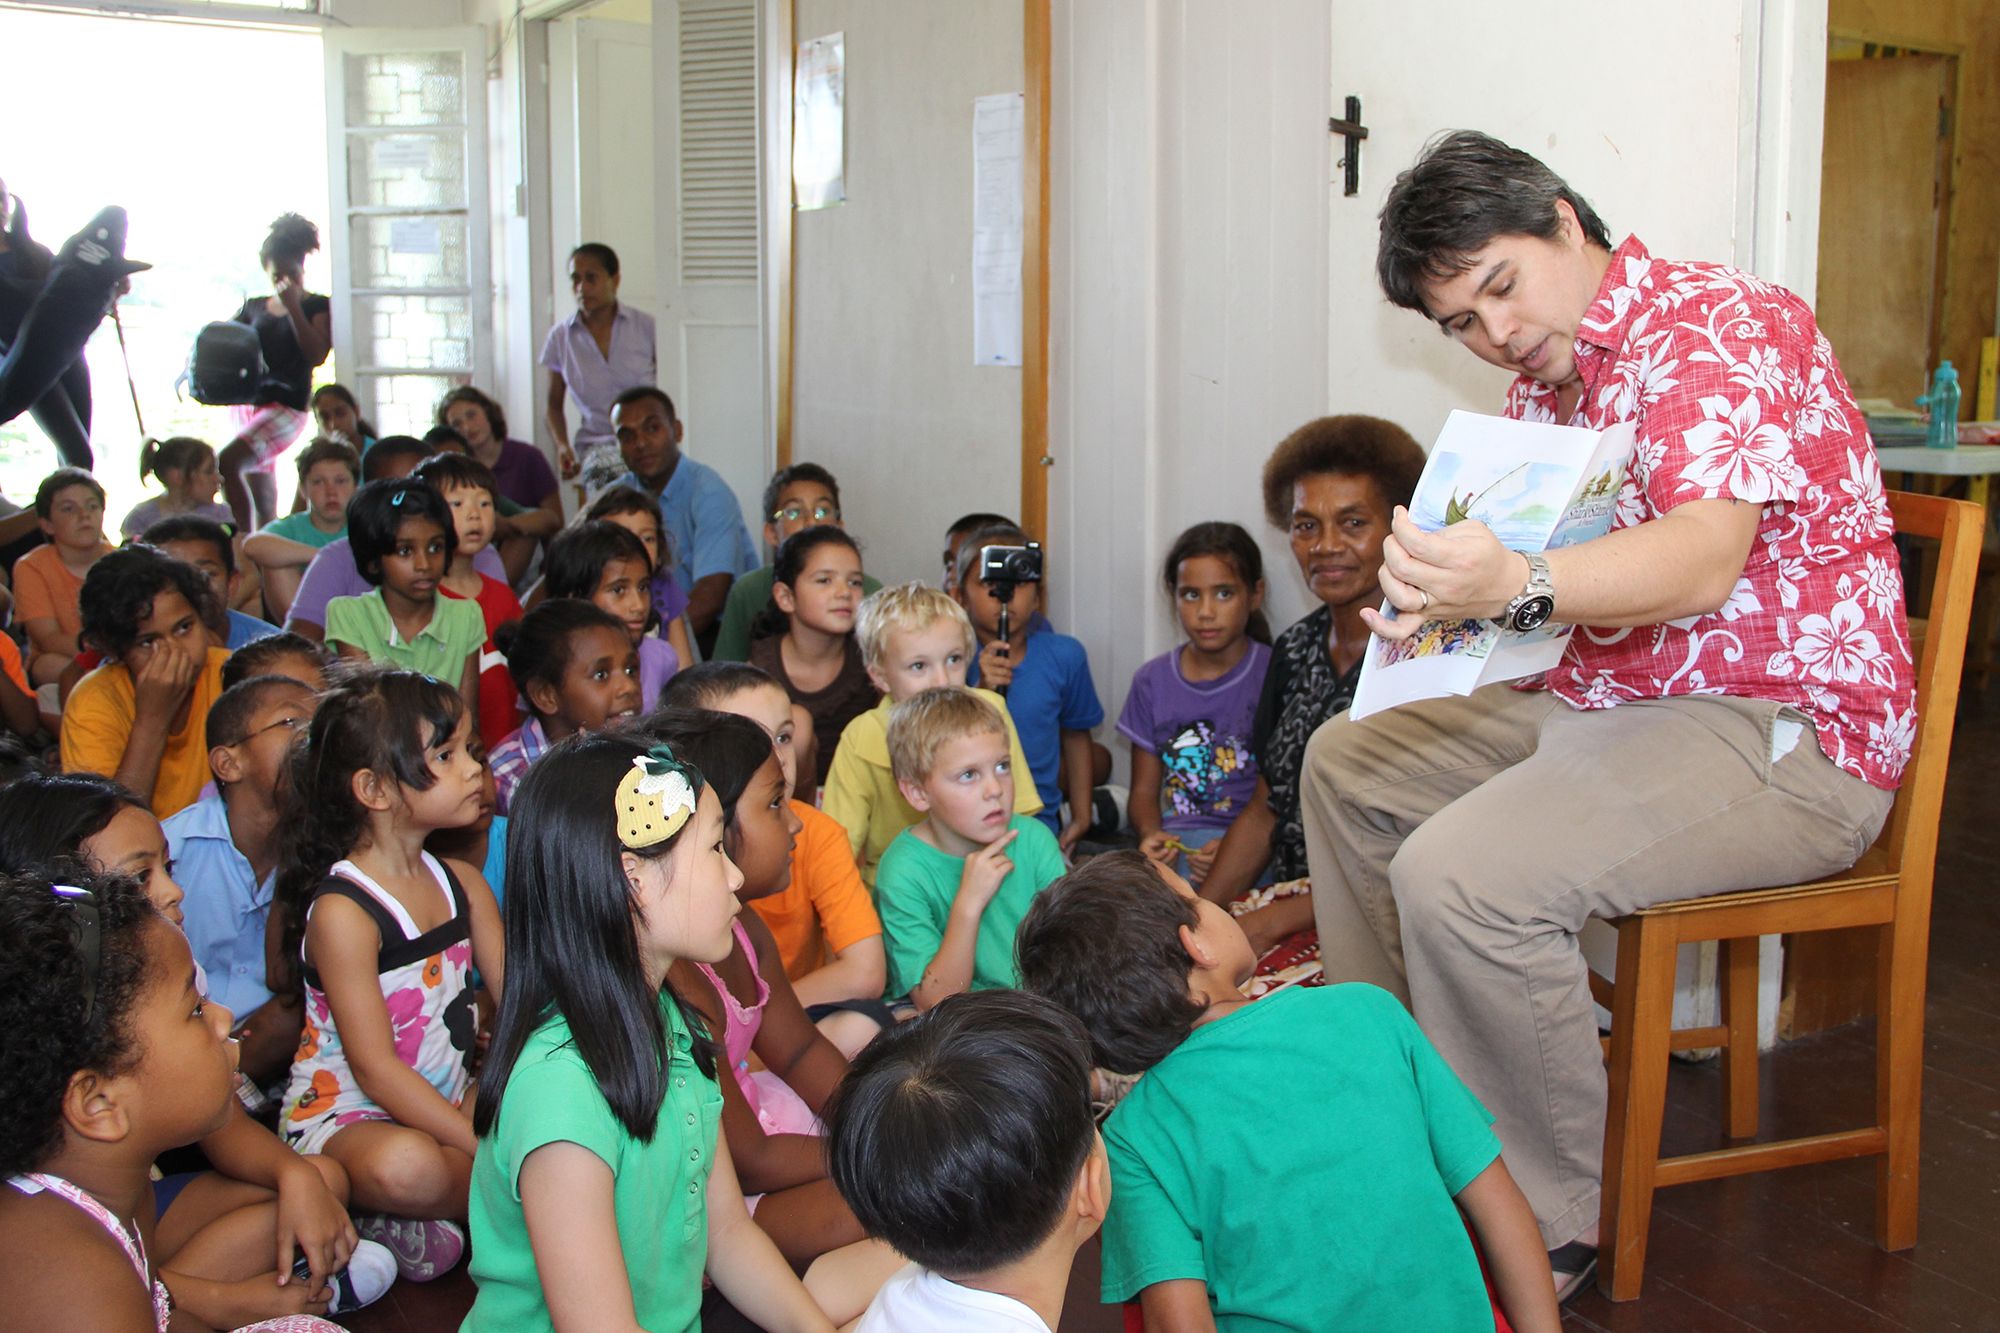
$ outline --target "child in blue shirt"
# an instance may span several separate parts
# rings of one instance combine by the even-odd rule
[[[998,691],[1007,698],[1043,809],[1038,817],[1056,835],[1063,851],[1069,854],[1090,826],[1095,768],[1091,731],[1105,719],[1094,687],[1084,646],[1075,638],[1029,624],[1042,607],[1040,582],[1014,583],[1005,602],[978,576],[980,550],[989,545],[1020,545],[1029,540],[1019,529],[995,526],[971,534],[959,547],[957,595],[975,627],[980,651],[966,678],[968,684]],[[1000,634],[1002,610],[1006,611],[1012,632],[1005,638]],[[1069,803],[1068,823],[1062,822],[1059,812],[1064,799]]]
[[[1502,1162],[1491,1116],[1462,1084],[1391,995],[1373,986],[1290,987],[1253,1004],[1240,992],[1257,960],[1241,928],[1226,910],[1197,896],[1181,877],[1132,850],[1095,857],[1047,889],[1030,908],[1016,939],[1023,983],[1076,1014],[1090,1034],[1096,1063],[1120,1074],[1143,1074],[1103,1126],[1114,1188],[1104,1233],[1102,1297],[1111,1304],[1138,1298],[1151,1328],[1256,1329],[1471,1329],[1492,1326],[1492,1310],[1466,1226],[1484,1250],[1507,1319],[1519,1333],[1556,1333],[1555,1285],[1535,1217]],[[1274,1080],[1285,1090],[1246,1115],[1242,1090]],[[1272,1207],[1273,1182],[1308,1207]]]

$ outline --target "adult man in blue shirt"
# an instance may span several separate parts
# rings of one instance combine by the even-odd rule
[[[170,817],[163,824],[176,877],[185,890],[183,927],[195,958],[207,973],[210,998],[229,1007],[236,1018],[242,1071],[262,1088],[288,1070],[299,1036],[302,1012],[297,996],[275,997],[266,983],[266,935],[279,852],[279,799],[292,743],[312,719],[315,698],[308,686],[287,677],[259,676],[238,683],[218,697],[206,720],[209,760],[217,791]]]
[[[622,392],[613,403],[611,419],[628,472],[618,483],[637,487],[656,497],[673,551],[672,572],[689,598],[686,614],[690,628],[705,655],[710,652],[733,579],[758,567],[761,562],[734,492],[715,470],[680,453],[684,430],[670,397],[657,387],[645,386]]]

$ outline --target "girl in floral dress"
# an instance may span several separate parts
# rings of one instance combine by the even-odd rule
[[[464,1233],[451,1219],[464,1215],[475,1142],[469,1067],[478,1022],[469,973],[475,960],[484,983],[497,995],[503,982],[500,921],[491,891],[477,867],[437,859],[422,849],[428,834],[473,823],[482,811],[484,767],[470,746],[471,714],[453,688],[423,674],[377,669],[352,677],[325,696],[291,767],[292,837],[274,899],[282,918],[283,960],[304,987],[305,1020],[279,1128],[299,1153],[331,1155],[349,1174],[358,1230],[394,1251],[402,1276],[422,1282],[451,1269],[464,1251]]]

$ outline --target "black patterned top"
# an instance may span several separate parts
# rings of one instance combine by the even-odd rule
[[[1360,678],[1361,660],[1343,674],[1334,664],[1327,649],[1332,627],[1332,609],[1324,604],[1281,634],[1276,641],[1253,725],[1252,744],[1260,769],[1270,786],[1270,805],[1276,821],[1271,843],[1271,875],[1278,882],[1308,874],[1299,795],[1305,749],[1312,735],[1328,718],[1350,706]]]

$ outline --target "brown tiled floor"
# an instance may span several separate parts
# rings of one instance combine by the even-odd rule
[[[2000,1329],[2000,896],[1993,892],[2000,846],[2000,703],[1960,721],[1946,804],[1934,916],[1924,1098],[1920,1244],[1907,1254],[1885,1255],[1872,1244],[1873,1168],[1867,1161],[1836,1163],[1664,1190],[1657,1196],[1643,1299],[1619,1306],[1590,1291],[1573,1303],[1564,1327],[1577,1330],[1800,1331]],[[1847,1127],[1866,1119],[1871,1098],[1872,1030],[1861,1024],[1782,1047],[1763,1059],[1763,1122],[1772,1134],[1801,1134]],[[456,1328],[472,1296],[463,1270],[425,1288],[400,1283],[380,1304],[345,1320],[354,1333],[435,1333]],[[1663,1147],[1688,1152],[1720,1144],[1715,1066],[1675,1064]],[[1095,1247],[1080,1255],[1062,1333],[1112,1333],[1121,1327],[1117,1312],[1095,1303]],[[714,1318],[711,1331],[741,1326]]]

